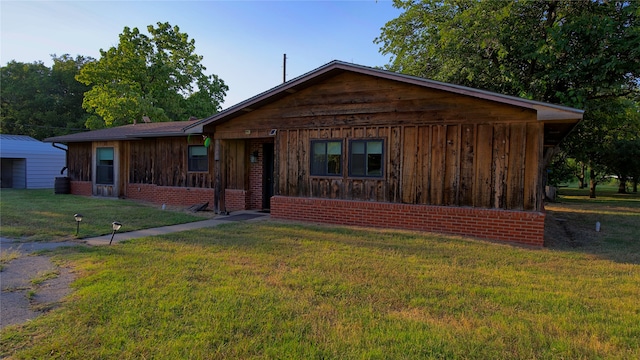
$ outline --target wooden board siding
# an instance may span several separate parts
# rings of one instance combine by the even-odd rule
[[[214,165],[213,159],[214,155],[212,147],[208,147],[209,155],[209,172],[188,172],[188,145],[203,145],[203,139],[199,136],[195,136],[189,139],[185,137],[172,137],[152,139],[135,140],[123,142],[122,157],[122,168],[128,170],[127,178],[129,183],[148,184],[163,186],[209,188],[213,186],[214,173],[213,169]]]
[[[506,209],[523,210],[524,206],[524,171],[526,159],[525,154],[525,148],[526,124],[511,124],[510,129],[507,172],[506,185],[507,183],[506,200]]]
[[[476,207],[490,208],[492,203],[491,201],[492,177],[492,165],[493,154],[492,150],[493,146],[493,126],[490,124],[477,124],[478,129],[475,142],[477,150],[476,155],[474,159],[475,165],[474,193],[472,205]]]
[[[475,145],[476,125],[464,124],[461,127],[460,161],[459,169],[460,173],[459,178],[459,203],[473,205],[473,198],[475,162]]]
[[[493,139],[492,168],[492,186],[491,190],[492,198],[492,208],[504,208],[506,203],[506,170],[507,158],[508,127],[504,124],[495,124],[494,127]]]
[[[152,139],[146,140],[132,141],[129,147],[129,176],[128,183],[151,184],[155,184],[155,169],[157,161],[157,158],[155,154],[156,148],[155,144],[157,140]]]
[[[404,149],[402,163],[402,182],[403,186],[402,199],[402,203],[415,203],[418,199],[417,193],[419,189],[417,182],[418,166],[417,168],[418,162],[417,155],[419,150],[418,137],[417,138],[418,130],[416,127],[406,127],[404,130]]]
[[[226,140],[222,142],[225,154],[225,171],[223,171],[223,175],[225,175],[225,189],[247,190],[248,182],[248,171],[247,167],[248,159],[248,155],[246,152],[246,145],[244,140]]]
[[[430,163],[431,169],[431,181],[430,204],[437,205],[443,205],[444,183],[445,159],[445,150],[444,150],[446,139],[446,126],[436,125],[432,127],[431,134],[432,134],[431,143],[431,159]]]
[[[230,121],[204,130],[213,131],[216,139],[248,139],[260,134],[266,138],[270,129],[278,129],[275,138],[275,189],[277,195],[397,203],[458,206],[541,211],[540,163],[544,128],[537,122],[535,112],[503,104],[353,73],[344,73],[237,117]],[[349,178],[349,143],[350,139],[383,139],[383,176],[379,178]],[[316,139],[337,139],[343,142],[343,176],[309,176],[311,141]]]
[[[70,178],[75,181],[92,181],[92,145],[89,141],[85,143],[68,143],[67,160],[67,166],[68,168],[67,173]]]
[[[526,147],[524,194],[524,209],[541,209],[543,205],[542,178],[543,164],[542,160],[543,154],[543,140],[544,128],[543,124],[529,123],[527,125],[525,149]]]

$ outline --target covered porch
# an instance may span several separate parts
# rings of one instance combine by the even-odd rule
[[[273,195],[274,183],[274,137],[246,138],[220,138],[214,136],[215,149],[214,150],[215,172],[214,187],[216,196],[215,211],[227,214],[231,212],[243,210],[270,210],[271,206],[270,200]]]

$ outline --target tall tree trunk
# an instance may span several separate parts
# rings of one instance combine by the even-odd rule
[[[627,193],[626,192],[626,176],[619,176],[619,184],[618,193],[623,194]]]
[[[580,170],[579,174],[575,175],[578,177],[579,185],[579,189],[583,189],[586,187],[585,182],[585,164],[581,162],[580,165]]]
[[[640,176],[634,176],[633,181],[633,193],[637,193],[638,191],[638,181],[640,177]]]
[[[595,171],[594,171],[592,167],[590,170],[590,182],[589,197],[592,198],[596,198],[596,186],[597,184]]]

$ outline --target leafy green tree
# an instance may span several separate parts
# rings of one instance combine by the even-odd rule
[[[128,124],[147,116],[154,121],[165,121],[186,120],[192,116],[201,117],[209,116],[219,111],[228,88],[218,76],[204,74],[206,68],[201,64],[202,56],[195,54],[195,41],[191,39],[176,26],[172,26],[168,23],[157,23],[157,27],[147,26],[149,36],[143,34],[136,28],[125,27],[119,38],[119,44],[107,50],[102,50],[100,59],[85,66],[77,77],[78,81],[92,87],[85,95],[83,107],[93,115],[87,120],[87,127],[94,129]]]
[[[429,0],[394,0],[394,6],[405,11],[399,17],[388,22],[375,42],[381,45],[380,53],[392,56],[388,69],[427,78],[487,89],[517,96],[581,107],[587,99],[626,95],[637,89],[640,72],[639,2],[606,2],[586,0],[554,1],[521,1]]]
[[[84,93],[89,90],[89,87],[79,82],[75,79],[84,65],[93,61],[93,58],[79,55],[73,58],[67,54],[58,57],[53,54],[53,65],[51,69],[51,78],[53,85],[52,93],[55,100],[55,107],[57,116],[61,124],[64,124],[65,129],[60,131],[60,134],[65,134],[77,132],[86,129],[85,123],[89,115],[82,107]]]
[[[605,171],[606,167],[601,156],[609,139],[616,138],[617,125],[606,124],[607,120],[617,120],[619,116],[598,116],[590,111],[603,108],[603,102],[611,101],[620,104],[637,96],[640,79],[640,2],[630,1],[563,0],[557,1],[536,0],[532,1],[418,0],[394,0],[394,6],[404,11],[399,17],[388,22],[375,42],[381,45],[380,53],[392,56],[388,69],[418,76],[480,88],[523,97],[586,109],[584,119],[570,136],[572,145],[566,150],[570,156],[589,164],[594,179],[598,178],[597,171]],[[626,108],[608,108],[612,113],[626,113]],[[597,182],[591,182],[593,197]],[[597,128],[597,136],[587,132]]]
[[[27,135],[41,139],[43,135],[43,129],[46,119],[50,118],[51,104],[46,94],[42,90],[49,87],[46,83],[50,71],[41,61],[28,64],[12,61],[1,68],[2,85],[0,88],[2,105],[0,115],[1,132],[7,134],[18,134]]]
[[[571,181],[575,176],[576,168],[579,166],[572,159],[568,158],[565,152],[560,151],[559,153],[554,156],[549,165],[547,169],[547,179],[546,184],[553,186],[558,186],[564,183]]]
[[[89,59],[79,55],[75,59],[66,54],[60,57],[52,56],[54,63],[50,69],[41,62],[27,63],[12,61],[1,68],[2,85],[0,88],[2,105],[0,112],[0,129],[1,133],[28,135],[38,139],[75,132],[83,130],[87,114],[82,107],[83,93],[89,89],[85,85],[78,83],[75,78],[81,68]]]
[[[619,139],[612,142],[608,150],[605,154],[605,160],[607,161],[608,167],[618,178],[619,184],[618,193],[626,193],[627,180],[634,179],[634,191],[637,192],[637,179],[640,174],[640,138],[634,139],[636,140]]]
[[[597,184],[606,179],[608,175],[618,175],[618,171],[611,160],[612,154],[618,152],[615,147],[624,145],[623,140],[632,140],[640,137],[640,109],[637,102],[625,97],[610,98],[588,100],[584,119],[564,142],[563,146],[566,150],[576,161],[588,165],[589,171],[590,197],[596,197],[595,190]],[[640,160],[626,157],[621,157],[631,161],[640,162]]]

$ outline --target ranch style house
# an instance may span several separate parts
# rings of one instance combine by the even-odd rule
[[[563,139],[582,118],[582,110],[414,77],[339,61],[334,61],[206,118],[199,120],[154,123],[142,122],[118,127],[49,138],[44,141],[67,144],[67,163],[71,194],[122,197],[170,205],[191,205],[208,202],[211,209],[220,213],[249,209],[269,210],[273,218],[369,227],[381,227],[438,232],[540,246],[544,245],[544,183],[545,155]]]

